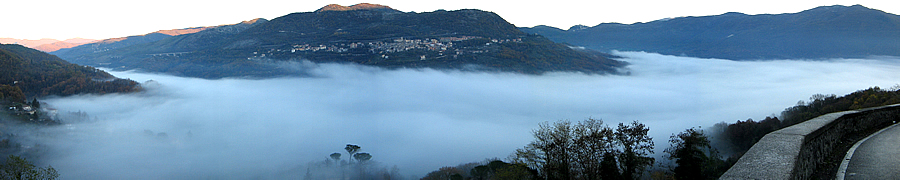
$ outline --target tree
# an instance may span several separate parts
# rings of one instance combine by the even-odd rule
[[[58,178],[59,174],[51,165],[46,168],[37,167],[30,162],[23,158],[13,155],[9,155],[6,164],[0,167],[0,179],[23,180],[50,180]]]
[[[574,135],[573,145],[572,150],[574,158],[573,160],[574,166],[573,174],[582,179],[600,179],[604,174],[602,170],[605,154],[617,154],[618,152],[614,149],[615,145],[614,131],[609,127],[604,125],[602,120],[590,118],[576,124],[573,129]],[[611,163],[615,163],[615,158],[613,158]]]
[[[36,110],[40,109],[40,103],[35,97],[31,103],[31,107]]]
[[[473,180],[504,180],[508,179],[513,180],[517,180],[538,179],[538,172],[528,167],[524,164],[518,163],[507,163],[500,160],[493,160],[485,164],[477,166],[471,169],[471,175]]]
[[[365,171],[366,166],[366,162],[370,160],[373,157],[368,153],[357,153],[352,156],[357,162],[357,166],[358,170],[357,174],[361,177],[365,176],[367,174]]]
[[[330,159],[331,158],[336,162],[340,160],[341,154],[342,153],[333,153],[330,155]]]
[[[604,153],[603,158],[601,162],[599,175],[601,176],[601,179],[608,180],[617,180],[622,179],[622,175],[619,171],[617,162],[616,161],[616,154],[613,152],[606,152],[608,153]]]
[[[540,154],[539,156],[541,164],[541,173],[548,179],[560,179],[565,180],[570,179],[571,152],[569,151],[573,145],[571,122],[564,120],[553,123],[552,125],[547,122],[540,124],[538,129],[532,132],[536,140],[529,144],[533,150],[538,150]]]
[[[25,96],[22,90],[17,86],[12,86],[8,85],[0,84],[0,102],[23,103],[26,101]]]
[[[676,179],[716,179],[728,168],[720,168],[727,166],[718,156],[715,149],[711,147],[708,137],[704,135],[702,130],[698,130],[691,128],[686,131],[670,137],[670,147],[665,150],[669,159],[675,160],[676,165],[673,170],[674,175]]]
[[[357,153],[352,156],[357,160],[357,162],[361,164],[364,163],[372,158],[372,156],[368,153]]]
[[[329,156],[335,165],[341,166],[341,163],[340,158],[342,154],[336,152],[329,155]],[[326,164],[330,166],[332,162],[326,162]]]
[[[350,157],[351,157],[359,151],[360,147],[357,145],[351,144],[347,144],[345,148],[344,148],[348,153]]]
[[[618,179],[623,177],[624,172],[631,174],[640,174],[646,166],[652,164],[653,158],[648,157],[652,151],[653,145],[652,140],[647,134],[648,129],[642,124],[636,122],[627,126],[623,124],[616,130],[604,125],[602,121],[590,118],[573,125],[570,121],[562,120],[551,124],[547,122],[542,123],[533,133],[535,140],[523,148],[517,149],[515,154],[511,157],[513,163],[538,170],[540,175],[547,179]],[[633,175],[626,178],[634,178]]]
[[[646,167],[650,165],[654,162],[654,158],[648,156],[653,153],[653,148],[654,144],[651,137],[647,134],[649,130],[645,125],[634,120],[631,124],[627,125],[623,123],[619,123],[615,133],[615,137],[622,149],[619,159],[622,175],[626,179],[637,179]]]
[[[500,180],[520,180],[537,179],[537,175],[535,171],[527,167],[523,164],[507,164],[507,166],[497,169],[494,173],[494,178],[491,179]]]
[[[460,175],[464,172],[463,171],[457,168],[453,167],[440,167],[439,170],[428,173],[425,177],[421,178],[423,180],[445,180],[462,179],[464,178]]]

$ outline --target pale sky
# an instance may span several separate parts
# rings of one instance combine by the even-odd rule
[[[242,1],[220,0],[158,0],[154,1],[140,0],[21,0],[2,2],[0,8],[0,18],[3,24],[0,28],[0,37],[27,39],[51,38],[60,40],[79,37],[93,39],[102,39],[145,34],[158,30],[227,24],[258,18],[272,19],[294,12],[306,12],[313,11],[328,4],[338,4],[347,6],[363,2],[386,5],[401,11],[427,12],[437,10],[478,9],[495,12],[514,25],[521,27],[531,27],[537,25],[548,25],[565,29],[578,24],[590,26],[610,22],[626,23],[645,22],[672,17],[717,15],[728,12],[740,12],[748,14],[769,14],[794,13],[820,6],[833,5],[852,5],[857,4],[895,14],[900,14],[900,2],[884,0],[821,0],[817,1],[771,0],[740,1],[702,0],[666,1],[654,0],[617,0],[613,1],[599,0],[588,1],[580,0],[524,1],[459,0],[447,1],[378,0],[363,1],[349,0],[320,0],[316,1],[294,0],[250,0]]]

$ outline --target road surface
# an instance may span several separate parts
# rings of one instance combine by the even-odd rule
[[[849,180],[862,179],[876,179],[880,180],[889,179],[900,179],[900,126],[891,126],[886,129],[862,142],[857,148],[851,157],[845,173],[844,178]]]

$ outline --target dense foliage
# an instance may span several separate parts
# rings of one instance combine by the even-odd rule
[[[15,86],[0,84],[0,104],[10,104],[14,102],[20,103],[24,103],[25,101],[25,96],[24,94],[19,87]]]
[[[50,166],[46,168],[37,167],[30,162],[23,158],[14,155],[10,155],[6,161],[5,165],[0,166],[0,179],[9,180],[50,180],[58,178],[59,174],[55,169]]]
[[[130,80],[118,79],[103,71],[94,68],[72,64],[60,59],[55,56],[19,45],[0,44],[0,94],[8,100],[24,103],[24,96],[39,96],[58,95],[62,96],[85,93],[105,93],[128,92],[139,90],[138,83]]]
[[[535,180],[542,179],[536,170],[532,169],[521,163],[509,163],[499,160],[494,159],[492,160],[488,160],[482,163],[478,163],[476,162],[463,164],[453,167],[442,167],[435,171],[429,173],[421,180],[506,180],[527,180],[531,179]]]

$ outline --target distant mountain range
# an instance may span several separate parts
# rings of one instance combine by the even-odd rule
[[[575,26],[565,30],[547,26],[539,26],[519,29],[525,32],[542,35],[556,41],[603,51],[619,50],[624,51],[644,51],[672,55],[739,60],[782,59],[858,58],[872,56],[900,56],[900,16],[858,5],[850,6],[838,6],[819,7],[797,13],[750,15],[739,13],[728,13],[712,16],[675,18],[643,23],[628,24],[606,23],[591,27]]]
[[[0,101],[7,101],[22,102],[24,97],[45,96],[55,95],[60,96],[88,93],[113,93],[137,91],[141,88],[135,81],[117,78],[103,71],[94,68],[70,63],[49,54],[17,44],[0,44]]]
[[[46,39],[32,40],[22,39],[4,38],[0,38],[0,43],[5,44],[19,44],[31,48],[46,52],[50,52],[65,48],[75,47],[76,46],[89,43],[95,42],[98,40],[90,39],[76,38],[64,40],[62,41],[54,39]]]
[[[591,73],[617,73],[626,63],[610,59],[611,55],[597,52],[576,50],[565,45],[553,42],[541,36],[524,33],[494,13],[478,10],[439,11],[422,13],[403,12],[381,5],[363,3],[352,6],[328,5],[314,12],[292,13],[272,20],[258,19],[231,25],[211,27],[195,32],[172,36],[158,33],[107,40],[52,52],[60,57],[78,64],[169,73],[174,75],[211,78],[242,76],[277,76],[297,74],[296,69],[279,66],[274,62],[307,60],[315,62],[351,63],[389,68],[423,68],[501,71],[537,74],[552,71],[571,71]]]

